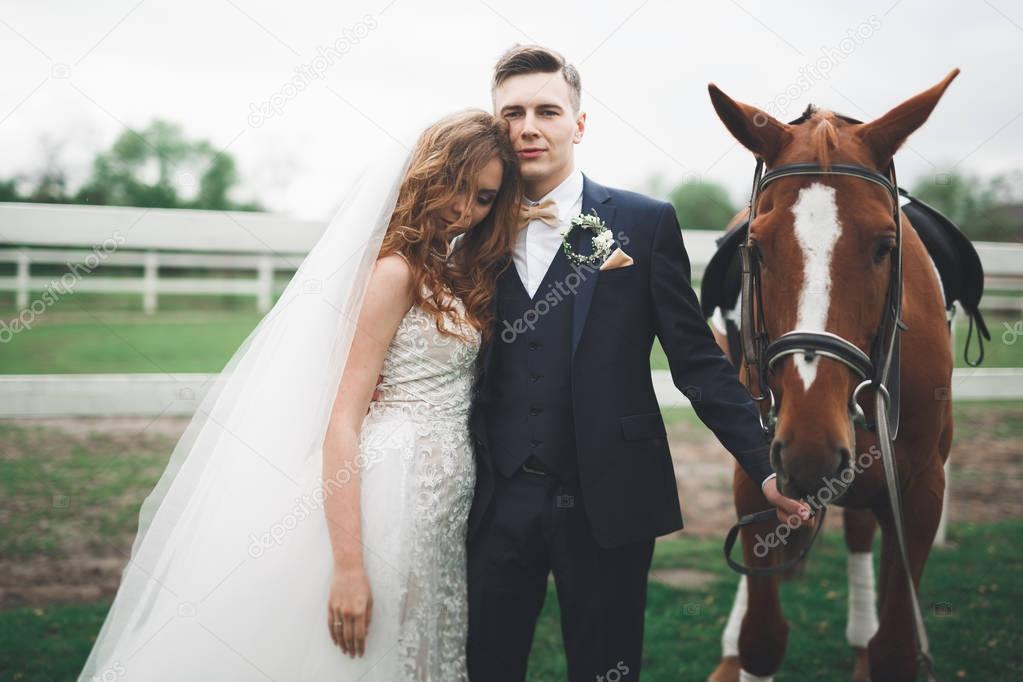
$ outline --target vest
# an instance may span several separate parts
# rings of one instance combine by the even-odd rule
[[[494,339],[490,371],[494,398],[487,420],[488,438],[495,465],[504,476],[511,476],[532,454],[565,481],[576,481],[578,477],[571,386],[571,352],[574,293],[569,286],[576,277],[566,280],[575,271],[560,248],[532,300],[528,294],[513,263],[502,273],[497,286],[497,335]]]

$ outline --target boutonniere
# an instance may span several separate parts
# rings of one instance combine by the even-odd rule
[[[603,262],[610,254],[613,241],[613,235],[611,231],[594,211],[592,215],[579,214],[572,218],[568,226],[562,228],[561,233],[564,251],[570,262],[580,265],[585,264],[591,266],[596,266]],[[572,248],[568,239],[570,232],[577,227],[594,233],[591,239],[593,251],[588,257],[577,253]]]

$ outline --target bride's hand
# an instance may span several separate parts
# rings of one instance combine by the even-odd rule
[[[350,569],[340,568],[335,569],[328,605],[328,626],[333,642],[352,658],[364,655],[366,638],[372,615],[372,595],[368,579],[363,568],[359,567]]]

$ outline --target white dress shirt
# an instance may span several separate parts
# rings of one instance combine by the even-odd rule
[[[520,278],[530,297],[534,297],[540,284],[562,244],[560,229],[568,225],[573,217],[580,213],[582,206],[583,176],[580,170],[574,169],[570,175],[558,186],[545,196],[535,201],[525,200],[530,204],[539,203],[549,198],[556,202],[560,226],[556,229],[539,220],[533,220],[519,232],[512,251],[513,261]]]

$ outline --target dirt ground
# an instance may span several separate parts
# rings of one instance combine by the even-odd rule
[[[950,457],[951,466],[948,522],[987,522],[1023,517],[1023,438],[980,435],[993,433],[997,423],[1008,418],[1023,420],[1023,415],[993,411],[971,415],[970,429],[963,429],[964,435],[955,439]],[[734,460],[707,429],[685,423],[675,423],[668,428],[685,525],[682,536],[723,536],[736,520],[731,489]],[[833,513],[826,518],[826,529],[841,529],[841,514]]]
[[[130,551],[135,529],[131,527],[118,536],[62,538],[57,551],[17,557],[0,555],[0,610],[21,606],[108,599],[114,595]],[[952,460],[950,521],[980,522],[1023,517],[1023,436],[997,437],[982,434],[996,434],[995,423],[1007,415],[980,411],[953,448]],[[705,428],[684,419],[668,426],[686,528],[681,535],[722,538],[735,519],[731,494],[732,459]],[[169,455],[188,422],[187,418],[28,419],[15,424],[45,426],[26,443],[0,443],[0,461],[67,451],[71,447],[93,448],[99,456],[143,450]],[[25,519],[16,500],[5,500],[0,515],[2,522],[23,526],[31,533],[32,518]],[[149,490],[139,490],[116,501],[135,511]],[[827,527],[840,528],[841,514],[831,514]]]

